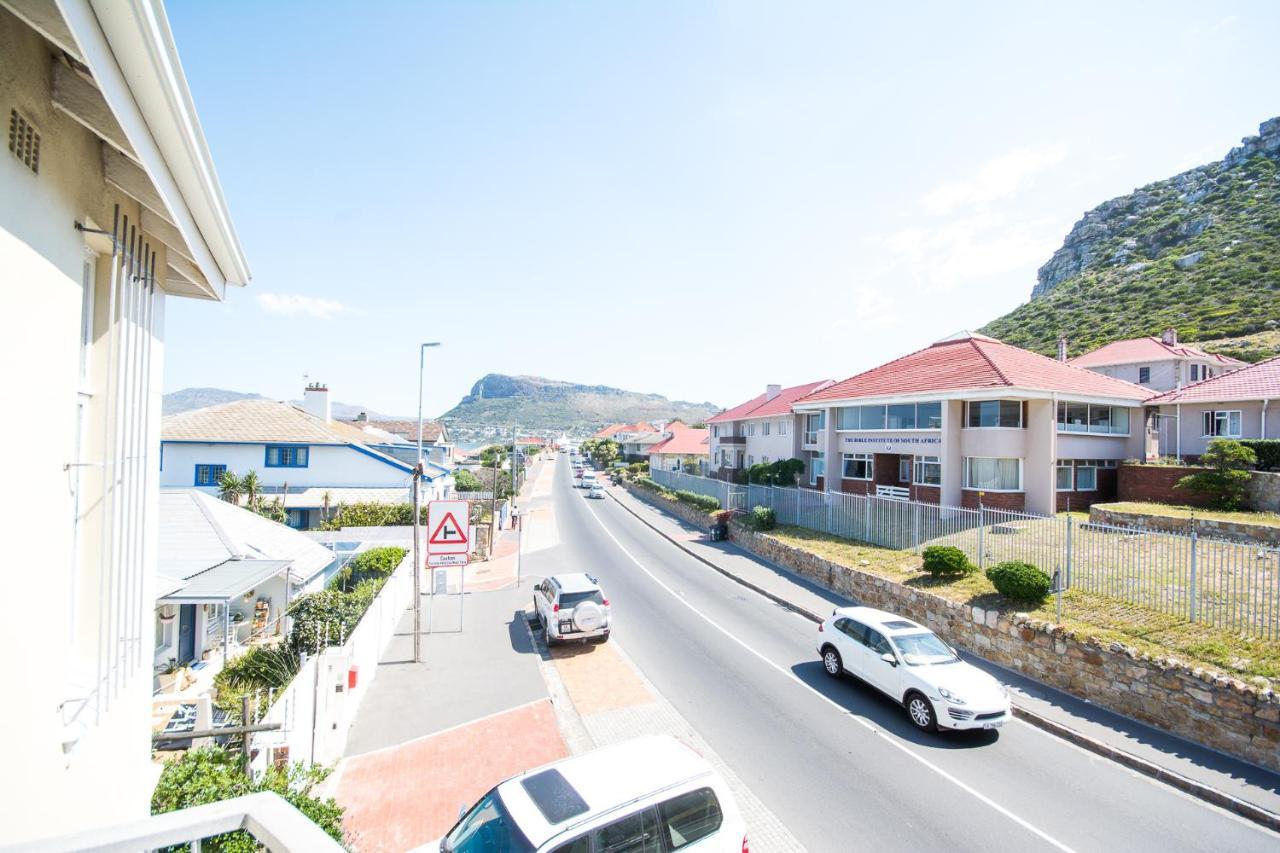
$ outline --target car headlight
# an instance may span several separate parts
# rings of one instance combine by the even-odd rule
[[[953,704],[960,705],[966,704],[964,699],[944,688],[938,688],[939,694],[947,701]]]

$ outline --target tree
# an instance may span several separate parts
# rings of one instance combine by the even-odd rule
[[[1249,469],[1256,465],[1257,459],[1253,450],[1234,440],[1218,438],[1212,440],[1199,462],[1207,469],[1182,477],[1176,484],[1177,488],[1209,495],[1213,506],[1220,509],[1231,510],[1239,509],[1243,501],[1245,489],[1252,476]]]
[[[242,491],[246,498],[249,507],[254,508],[259,498],[261,491],[261,482],[255,470],[249,470],[241,480]]]
[[[458,492],[474,492],[483,490],[483,485],[479,478],[469,471],[463,469],[459,469],[454,473],[455,487]]]
[[[260,498],[248,508],[255,513],[272,521],[282,524],[288,524],[288,513],[280,498],[275,498],[270,501]]]
[[[591,454],[591,458],[602,466],[607,467],[618,458],[620,447],[617,442],[606,439],[595,444]]]
[[[222,500],[235,505],[239,505],[240,496],[244,493],[243,481],[233,472],[225,469],[218,480],[219,496]]]

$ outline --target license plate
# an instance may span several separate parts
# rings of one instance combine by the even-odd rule
[[[1003,726],[1005,721],[1003,720],[998,720],[984,723],[983,726],[984,729],[990,729],[999,728]]]
[[[559,624],[559,629],[561,633],[571,632],[573,629],[573,625],[572,621],[561,621]]]

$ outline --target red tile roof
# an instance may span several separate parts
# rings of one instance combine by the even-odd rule
[[[613,424],[605,427],[592,436],[595,438],[608,438],[620,433],[641,433],[656,432],[657,430],[650,424],[642,422],[628,424]]]
[[[768,399],[766,394],[759,395],[744,403],[727,410],[707,420],[707,423],[718,423],[740,419],[770,416],[789,413],[794,402],[821,387],[831,384],[831,380],[824,380],[783,389],[773,399]]]
[[[1173,359],[1178,358],[1203,359],[1224,367],[1242,367],[1245,363],[1227,356],[1212,354],[1186,344],[1165,344],[1160,337],[1149,336],[1139,338],[1116,341],[1070,360],[1068,364],[1079,367],[1094,367]]]
[[[671,436],[664,441],[650,447],[650,454],[709,455],[709,430],[701,428],[677,427],[671,430]]]
[[[814,392],[798,400],[798,405],[822,401],[972,390],[1011,388],[1072,393],[1091,396],[1141,400],[1153,395],[1149,389],[1054,360],[982,335],[963,333]]]
[[[1194,402],[1237,401],[1273,399],[1280,398],[1280,355],[1264,361],[1242,367],[1197,383],[1156,396],[1146,402],[1150,404]]]

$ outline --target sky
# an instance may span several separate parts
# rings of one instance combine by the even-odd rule
[[[418,344],[430,340],[423,394],[428,417],[448,410],[486,373],[527,374],[732,406],[778,384],[846,377],[1002,315],[1028,299],[1037,272],[1085,211],[1114,196],[1221,156],[1280,109],[1280,2],[927,3],[783,2],[330,2],[169,0],[167,14],[253,279],[219,303],[174,298],[167,308],[166,391],[202,385],[297,399],[306,380],[327,382],[335,399],[400,416],[418,409]]]

